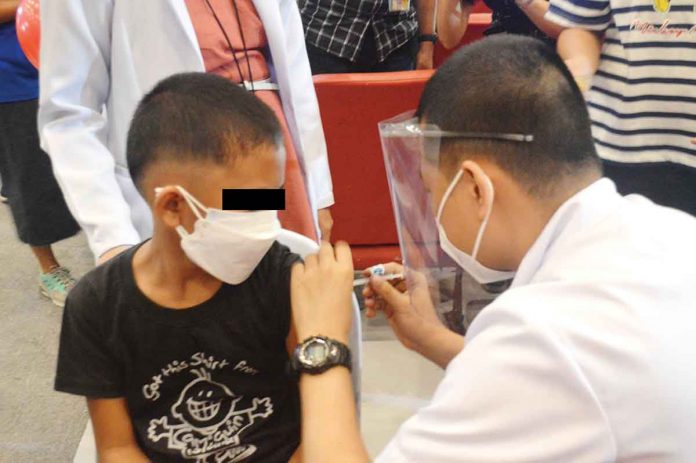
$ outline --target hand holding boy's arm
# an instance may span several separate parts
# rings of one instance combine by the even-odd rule
[[[99,463],[146,463],[150,461],[141,450],[136,441],[131,421],[124,398],[115,399],[86,399],[94,431]]]
[[[369,459],[360,435],[350,373],[345,367],[335,367],[324,373],[315,376],[304,374],[300,380],[302,419],[302,460],[307,463],[321,463],[329,461],[339,463],[348,462],[365,463]],[[351,299],[353,276],[352,258],[348,245],[340,241],[334,249],[329,243],[323,242],[318,255],[307,256],[304,264],[297,264],[292,268],[291,293],[293,319],[299,341],[315,335],[323,335],[347,344],[352,323],[353,308]]]

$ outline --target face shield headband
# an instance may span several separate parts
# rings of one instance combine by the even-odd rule
[[[437,125],[420,123],[412,111],[379,123],[379,130],[403,262],[406,270],[406,279],[412,299],[418,294],[419,303],[423,303],[424,286],[427,286],[428,297],[443,321],[451,329],[462,334],[475,314],[495,296],[490,295],[508,287],[507,283],[482,286],[473,281],[441,248],[436,217],[438,205],[433,203],[426,183],[436,175],[441,175],[439,171],[442,142],[446,140],[486,140],[521,143],[528,143],[534,140],[533,135],[520,133],[458,132],[441,130]]]

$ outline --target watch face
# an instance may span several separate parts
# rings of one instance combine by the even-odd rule
[[[300,359],[302,363],[308,366],[314,367],[323,365],[327,360],[329,352],[329,347],[326,342],[320,339],[315,339],[304,346],[301,352]]]

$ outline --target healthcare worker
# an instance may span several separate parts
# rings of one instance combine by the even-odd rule
[[[305,46],[301,20],[295,0],[118,0],[42,0],[41,88],[39,122],[43,146],[51,157],[55,173],[71,211],[85,231],[93,254],[102,261],[150,236],[152,225],[147,205],[136,190],[128,173],[125,157],[125,141],[131,117],[139,100],[160,80],[176,73],[194,71],[216,73],[244,85],[275,110],[285,132],[287,209],[279,215],[283,226],[316,239],[319,233],[328,239],[332,222],[328,207],[334,203],[325,142]]]
[[[696,462],[696,349],[693,342],[696,323],[696,219],[680,211],[659,206],[640,196],[620,196],[610,180],[603,177],[582,95],[561,59],[541,42],[525,37],[497,36],[465,47],[439,70],[427,85],[420,103],[419,120],[381,126],[386,157],[419,157],[423,185],[428,189],[439,232],[441,249],[482,283],[515,274],[511,288],[478,314],[465,338],[446,330],[436,316],[422,272],[406,267],[407,293],[402,293],[385,280],[374,276],[366,293],[368,307],[374,312],[379,297],[387,301],[385,312],[401,342],[447,370],[431,402],[401,427],[377,461],[398,463],[501,462]],[[302,341],[292,362],[301,373],[304,462],[364,462],[368,460],[352,405],[346,354],[334,355],[317,340]],[[294,267],[292,294],[293,317],[300,341],[319,334],[340,353],[350,327],[351,256],[348,246],[340,242],[335,249],[325,243],[319,254]],[[389,271],[402,270],[394,263]]]

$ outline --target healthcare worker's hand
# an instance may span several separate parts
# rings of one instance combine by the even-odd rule
[[[402,279],[389,281],[377,276],[372,277],[370,283],[364,288],[363,293],[367,310],[366,314],[368,318],[374,317],[379,310],[384,312],[393,330],[402,344],[409,349],[421,352],[424,343],[434,331],[444,327],[437,316],[435,308],[432,303],[427,280],[423,274],[413,271],[408,271],[407,275],[410,291],[407,291],[406,281]],[[386,274],[404,273],[404,267],[394,262],[384,265]],[[369,276],[369,270],[365,273]]]
[[[307,256],[303,264],[299,263],[292,268],[291,279],[291,299],[294,325],[300,342],[312,336],[323,335],[347,344],[352,324],[353,311],[352,307],[353,275],[352,255],[347,243],[339,242],[334,247],[327,242],[322,242],[319,254]]]
[[[446,328],[439,319],[433,305],[427,280],[423,274],[413,271],[407,271],[408,292],[403,282],[389,281],[381,277],[373,276],[369,285],[363,291],[368,317],[374,317],[378,310],[384,312],[393,330],[402,344],[406,347],[419,353],[441,367],[446,368],[449,363],[464,348],[464,337]],[[392,263],[384,265],[386,273],[391,274],[405,272],[400,264]]]
[[[320,238],[323,241],[330,241],[332,229],[334,223],[331,212],[329,208],[326,208],[317,210],[318,218],[318,223],[320,230],[321,235]]]

